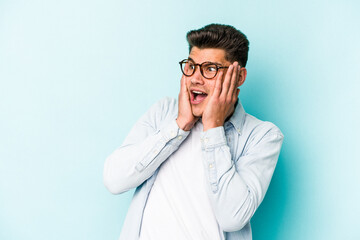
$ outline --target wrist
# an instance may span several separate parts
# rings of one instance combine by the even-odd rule
[[[176,122],[179,128],[185,131],[190,131],[193,126],[194,126],[195,122],[193,121],[190,122],[184,121],[179,118],[178,119],[177,117]]]
[[[203,131],[206,131],[213,128],[219,127],[224,125],[224,121],[217,120],[215,121],[203,121]]]

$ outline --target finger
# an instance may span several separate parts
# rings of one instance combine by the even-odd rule
[[[236,87],[238,79],[239,71],[239,66],[237,62],[235,62],[234,65],[234,70],[231,77],[231,81],[228,93],[227,94],[227,98],[228,100],[232,100],[233,98],[233,96],[236,92]]]
[[[187,72],[188,70],[189,65],[190,64],[186,63],[184,68],[184,72]]]
[[[182,75],[180,83],[180,92],[184,91],[183,90],[183,86],[185,81],[184,79],[184,75]]]
[[[186,76],[184,74],[181,79],[181,87],[180,91],[183,93],[187,92],[186,80]]]
[[[224,100],[226,98],[228,93],[231,81],[232,76],[234,71],[234,65],[233,64],[229,66],[231,67],[229,67],[224,80],[221,94],[221,96]]]
[[[219,97],[222,90],[222,83],[223,73],[222,70],[219,74],[218,78],[214,81],[216,81],[215,84],[214,90],[212,95],[216,97]]]
[[[181,80],[181,91],[186,91],[186,77],[183,73],[182,75]],[[184,71],[185,72],[187,72],[189,66],[187,65],[189,64],[185,64]]]
[[[242,68],[239,64],[239,68],[237,76],[237,85],[240,81],[241,77],[241,68]]]
[[[238,99],[240,91],[240,89],[238,87],[236,90],[236,99]]]

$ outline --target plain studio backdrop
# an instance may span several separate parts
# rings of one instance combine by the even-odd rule
[[[80,240],[113,240],[118,238],[133,192],[129,191],[122,195],[111,195],[103,185],[102,174],[105,158],[120,145],[134,123],[155,102],[165,96],[177,97],[181,74],[178,62],[188,56],[188,48],[185,36],[186,32],[214,22],[232,25],[246,33],[250,41],[248,76],[240,94],[245,110],[263,120],[274,122],[283,131],[285,138],[278,164],[266,197],[252,220],[254,240],[360,239],[359,227],[360,201],[359,115],[360,103],[358,95],[360,83],[360,1],[284,1],[113,1],[88,0],[42,1],[0,0],[0,240]]]

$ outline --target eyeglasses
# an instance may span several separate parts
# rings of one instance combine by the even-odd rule
[[[183,74],[188,77],[193,75],[194,74],[196,70],[196,66],[199,66],[200,70],[202,76],[207,79],[211,79],[215,77],[217,74],[219,69],[229,68],[228,67],[218,66],[218,64],[210,62],[205,62],[201,64],[197,64],[193,61],[190,59],[185,59],[180,62],[179,63]]]

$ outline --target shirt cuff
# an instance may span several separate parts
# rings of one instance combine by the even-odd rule
[[[170,144],[178,147],[186,138],[189,135],[190,131],[185,131],[180,128],[179,127],[176,122],[176,120],[173,120],[161,130],[164,142],[168,142]]]
[[[200,136],[202,149],[205,150],[228,144],[227,143],[224,128],[223,126],[219,126],[221,127],[212,128],[204,132],[202,132]]]
[[[226,140],[224,128],[222,127],[213,128],[201,133],[201,143],[203,152],[205,172],[207,173],[210,188],[214,194],[218,191],[218,185],[220,180],[223,175],[229,171],[233,166],[229,147]]]

